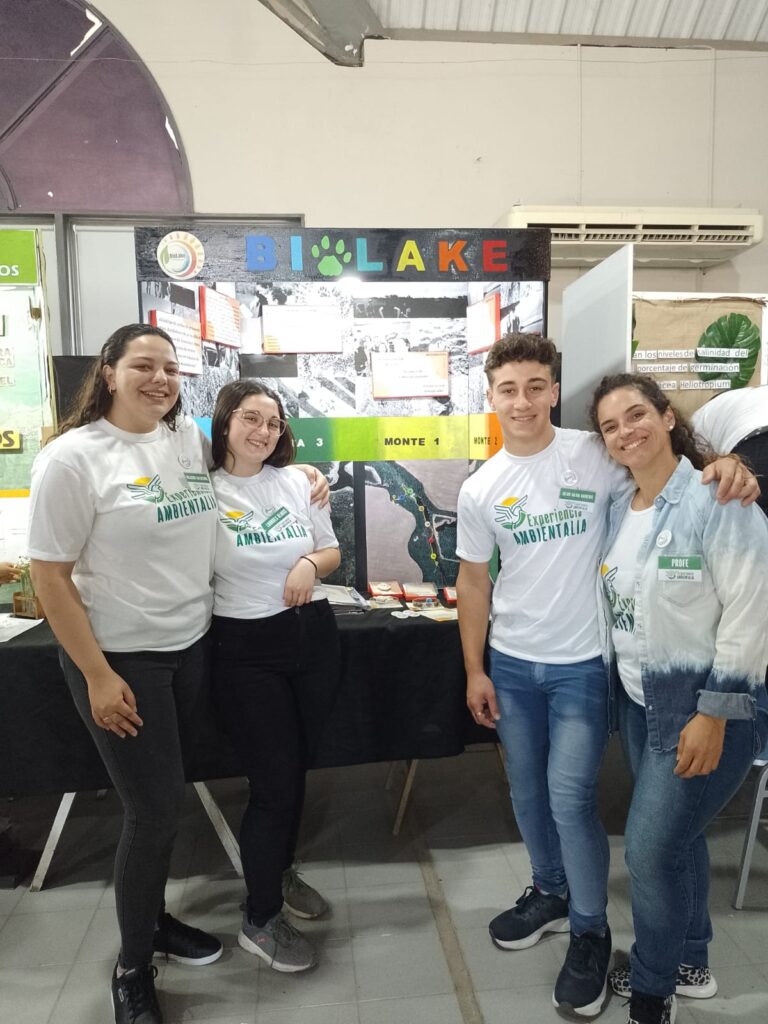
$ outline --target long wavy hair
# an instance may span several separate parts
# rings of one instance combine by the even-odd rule
[[[107,340],[103,346],[99,355],[94,359],[76,396],[71,410],[65,418],[60,422],[56,436],[63,434],[69,430],[91,423],[107,415],[111,407],[113,399],[106,382],[103,371],[106,366],[114,367],[125,354],[130,342],[142,336],[158,336],[168,342],[175,351],[175,346],[170,336],[162,329],[146,324],[130,324],[118,328]],[[181,411],[181,394],[174,405],[162,418],[171,430],[175,430],[177,419]]]
[[[602,437],[597,412],[600,401],[618,388],[633,388],[650,402],[661,416],[670,409],[674,416],[674,425],[669,434],[673,453],[677,456],[686,456],[696,469],[702,469],[717,457],[706,441],[695,433],[685,417],[670,401],[666,393],[652,376],[627,373],[622,373],[603,377],[594,392],[588,411],[591,424],[594,430]]]
[[[264,464],[283,469],[294,461],[296,448],[295,441],[290,427],[287,423],[284,408],[279,395],[271,389],[254,379],[245,378],[224,385],[218,393],[212,421],[211,433],[212,439],[212,469],[219,469],[224,465],[228,451],[227,438],[230,420],[235,410],[239,408],[244,400],[252,395],[263,395],[271,399],[276,403],[280,420],[286,424],[285,430],[278,440],[275,448]]]

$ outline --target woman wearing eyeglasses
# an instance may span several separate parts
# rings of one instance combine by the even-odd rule
[[[240,829],[240,847],[248,896],[238,941],[241,947],[265,960],[274,970],[298,973],[315,965],[317,958],[311,943],[283,916],[283,908],[302,918],[318,917],[328,909],[324,899],[297,876],[292,867],[304,797],[305,777],[335,693],[338,679],[338,639],[333,611],[314,589],[317,580],[333,571],[341,561],[328,510],[311,505],[308,479],[291,466],[296,447],[278,395],[256,381],[244,379],[224,386],[218,396],[212,424],[213,484],[219,508],[214,581],[214,694],[223,725],[233,741],[249,778],[250,795]]]

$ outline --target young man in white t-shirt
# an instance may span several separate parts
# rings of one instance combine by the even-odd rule
[[[600,654],[595,581],[605,536],[608,504],[630,486],[626,472],[609,458],[597,434],[552,427],[549,411],[558,403],[558,354],[551,340],[515,333],[495,343],[486,360],[488,399],[499,420],[505,446],[463,484],[458,500],[459,621],[467,678],[467,703],[477,722],[496,729],[503,749],[515,816],[531,861],[533,883],[511,908],[490,921],[493,943],[507,950],[533,946],[545,932],[571,931],[569,950],[553,991],[554,1004],[583,1016],[596,1016],[603,1008],[612,942],[606,916],[609,849],[597,809],[597,778],[608,737],[608,682]],[[733,463],[706,474],[722,476],[719,497],[731,496]],[[501,568],[492,592],[487,566],[498,544]],[[489,674],[483,657],[491,612]]]

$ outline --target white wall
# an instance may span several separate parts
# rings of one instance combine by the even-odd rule
[[[147,63],[174,112],[190,164],[196,208],[199,213],[305,215],[307,226],[490,226],[514,203],[565,204],[745,206],[768,213],[768,108],[768,55],[754,52],[522,46],[455,43],[366,42],[364,68],[344,70],[331,64],[255,0],[131,0],[101,0],[98,6]],[[641,289],[765,291],[768,287],[768,246],[764,246],[707,272],[639,270],[635,285]],[[550,290],[550,333],[559,336],[561,291],[579,272],[557,271]]]

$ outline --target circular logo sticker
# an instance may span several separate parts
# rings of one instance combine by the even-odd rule
[[[179,455],[178,460],[182,467],[186,469],[190,468],[192,463],[191,459],[185,455]]]
[[[568,469],[562,473],[562,482],[565,484],[572,485],[577,483],[578,479],[578,475],[572,469]]]
[[[159,266],[167,276],[177,280],[185,280],[195,277],[202,269],[205,259],[204,247],[197,237],[187,231],[174,231],[164,236],[158,244],[156,255]]]
[[[659,548],[663,548],[667,547],[670,543],[672,539],[672,534],[670,530],[665,529],[659,534],[657,538],[656,545]]]

